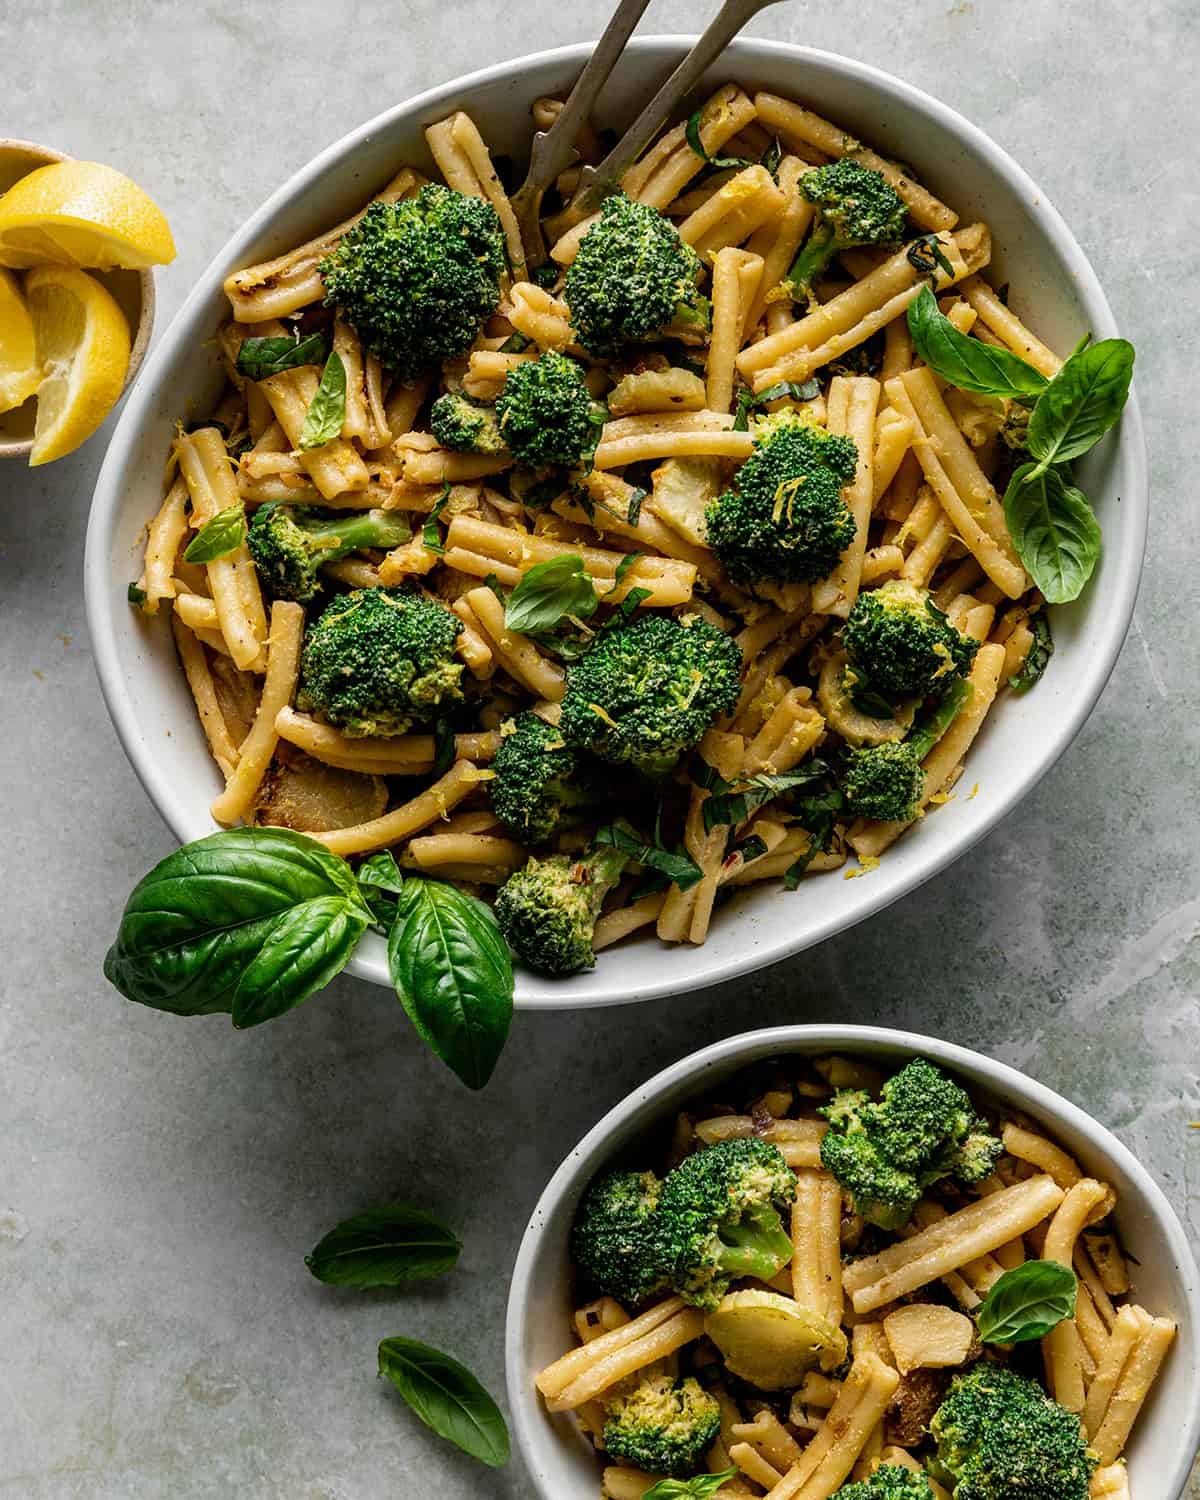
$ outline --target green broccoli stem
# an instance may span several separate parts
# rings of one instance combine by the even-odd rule
[[[336,547],[331,547],[329,560],[348,552],[365,548],[389,549],[401,545],[411,538],[411,526],[405,514],[374,509],[340,520],[315,524],[307,523],[302,527],[314,541],[330,536],[336,540]]]
[[[835,231],[826,223],[821,222],[813,229],[808,239],[796,257],[786,279],[791,285],[794,297],[804,296],[837,252],[839,247]]]
[[[965,678],[955,681],[927,714],[923,716],[905,742],[912,750],[918,760],[923,760],[947,731],[964,707],[971,692],[970,684]]]
[[[722,1272],[731,1276],[752,1276],[769,1281],[790,1258],[793,1252],[792,1242],[777,1212],[768,1206],[746,1213],[738,1223],[722,1226],[718,1234],[723,1247],[718,1261]]]

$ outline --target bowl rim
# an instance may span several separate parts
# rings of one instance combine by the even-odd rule
[[[122,395],[131,387],[147,355],[153,331],[156,306],[156,292],[153,270],[144,269],[137,272],[140,297],[140,311],[136,328],[131,330],[131,352],[122,389]],[[77,159],[56,148],[23,139],[0,137],[0,151],[21,151],[42,158],[41,166]],[[33,438],[9,440],[0,437],[0,459],[26,456],[32,451]]]
[[[565,1500],[559,1491],[549,1489],[536,1460],[545,1442],[545,1415],[523,1362],[523,1341],[533,1297],[533,1270],[552,1214],[603,1165],[604,1148],[625,1124],[691,1078],[701,1090],[706,1072],[727,1072],[740,1057],[841,1052],[851,1055],[867,1047],[882,1047],[926,1057],[969,1078],[981,1079],[986,1090],[1076,1131],[1094,1145],[1097,1153],[1134,1181],[1152,1218],[1161,1226],[1184,1288],[1184,1305],[1177,1310],[1181,1335],[1175,1358],[1189,1350],[1192,1370],[1200,1369],[1200,1278],[1191,1245],[1177,1212],[1155,1178],[1113,1132],[1079,1106],[1023,1071],[975,1049],[903,1029],[860,1025],[811,1023],[770,1027],[736,1034],[682,1057],[639,1085],[609,1109],[567,1154],[539,1196],[521,1240],[510,1278],[504,1337],[507,1398],[518,1450],[541,1500]],[[1180,1449],[1158,1500],[1181,1500],[1200,1442],[1200,1403],[1193,1403],[1190,1416],[1180,1433]]]
[[[789,957],[863,921],[942,872],[994,828],[1036,786],[1074,740],[1107,685],[1131,621],[1142,569],[1148,522],[1148,462],[1136,392],[1131,392],[1120,427],[1120,458],[1130,477],[1119,498],[1133,525],[1127,547],[1113,554],[1098,639],[1082,675],[1083,690],[1052,735],[1040,740],[1019,787],[982,810],[977,822],[950,825],[896,890],[880,882],[863,884],[861,903],[849,921],[842,913],[813,914],[801,936],[785,931],[721,960],[695,948],[686,972],[667,959],[660,966],[661,977],[639,983],[636,994],[621,984],[615,964],[611,981],[597,983],[592,969],[586,991],[568,980],[546,981],[518,969],[515,1002],[517,1010],[564,1010],[632,1003],[706,988]],[[214,256],[176,312],[120,418],[97,480],[88,524],[84,570],[87,620],[102,693],[117,735],[141,783],[176,838],[184,842],[214,829],[193,830],[177,803],[177,792],[139,731],[112,625],[108,546],[122,493],[121,472],[155,403],[157,384],[192,313],[240,263],[280,209],[302,195],[316,179],[398,119],[416,116],[501,80],[517,78],[534,66],[583,64],[595,44],[582,42],[525,54],[450,80],[407,99],[347,132],[278,186]],[[984,131],[930,94],[869,64],[823,50],[743,36],[726,49],[731,68],[766,57],[791,59],[864,84],[899,109],[914,110],[980,154],[1021,200],[1059,254],[1097,337],[1116,335],[1117,325],[1094,270],[1065,222],[1027,173]],[[386,987],[390,985],[384,941],[368,933],[350,960],[345,972]],[[667,63],[695,42],[695,35],[666,34],[634,38],[628,46],[633,52],[658,51]]]

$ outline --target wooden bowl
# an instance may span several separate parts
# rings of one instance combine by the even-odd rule
[[[152,271],[127,270],[91,271],[105,286],[117,301],[129,322],[132,335],[131,355],[125,381],[125,390],[134,379],[148,349],[154,321],[155,289]],[[19,180],[41,166],[69,159],[66,154],[53,148],[15,139],[0,138],[0,194],[6,192]],[[32,449],[37,397],[32,397],[17,408],[0,414],[0,459],[22,457],[27,458]]]

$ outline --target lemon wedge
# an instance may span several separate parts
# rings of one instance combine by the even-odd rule
[[[175,248],[169,225],[161,210],[135,183],[114,169],[98,163],[72,160],[50,164],[29,173],[0,198],[0,265],[20,269],[49,264],[81,267],[142,269],[174,260]]]
[[[16,277],[0,268],[0,412],[9,411],[19,406],[37,391],[40,379],[33,322]]]
[[[59,458],[79,447],[105,419],[122,392],[129,362],[131,345],[128,324],[113,296],[94,278],[77,269],[43,265],[27,274],[25,289],[35,337],[37,363],[42,372],[30,465],[36,466]]]

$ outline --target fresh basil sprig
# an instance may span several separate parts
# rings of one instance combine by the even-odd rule
[[[318,333],[303,338],[286,336],[254,337],[245,339],[239,348],[236,364],[239,373],[252,380],[259,381],[288,369],[305,365],[321,363],[326,358],[327,346],[324,336]]]
[[[728,169],[742,169],[755,164],[747,159],[733,157],[714,157],[709,154],[703,143],[701,135],[701,125],[702,109],[697,109],[688,119],[685,129],[687,143],[693,152],[704,162],[706,172]]]
[[[598,600],[594,587],[579,554],[565,554],[534,566],[524,574],[507,600],[505,611],[505,628],[524,635],[553,629],[565,617],[587,618],[596,610]]]
[[[820,780],[828,774],[829,768],[824,762],[813,760],[790,771],[774,774],[761,774],[747,778],[732,786],[725,782],[703,803],[703,825],[706,833],[718,826],[741,823],[759,808],[784,793]]]
[[[688,890],[703,878],[703,872],[686,852],[668,850],[657,837],[654,842],[644,841],[620,825],[607,825],[596,830],[594,844],[611,846],[625,853],[635,862],[664,876],[681,891]]]
[[[1068,464],[1091,449],[1119,419],[1127,399],[1135,360],[1133,346],[1123,339],[1108,339],[1092,345],[1085,338],[1050,381],[1016,355],[959,333],[941,313],[928,286],[909,304],[908,322],[916,351],[937,374],[961,389],[1033,405],[1025,440],[1033,460],[1012,475],[1004,497],[1005,517],[1015,550],[1029,575],[1049,603],[1065,603],[1079,596],[1094,571],[1101,549],[1101,533],[1087,498],[1072,483]]]
[[[1032,616],[1028,622],[1034,638],[1031,647],[1017,672],[1009,677],[1009,686],[1015,693],[1024,693],[1034,686],[1044,673],[1055,649],[1047,616],[1044,610]]]
[[[1047,378],[1026,362],[1010,352],[963,334],[940,312],[933,291],[926,285],[908,306],[907,319],[916,352],[937,374],[957,387],[974,393],[1008,398],[1026,403],[1038,397],[1047,385]]]
[[[329,983],[344,966],[373,916],[347,863],[310,837],[284,829],[247,827],[219,832],[181,848],[160,862],[135,888],[127,902],[116,940],[105,957],[104,975],[128,999],[180,1015],[227,1013],[241,1029],[286,1013]]]
[[[300,434],[299,448],[307,450],[322,446],[340,435],[345,420],[346,410],[347,378],[344,362],[336,351],[332,351],[326,361],[318,387],[308,408]]]
[[[343,969],[363,932],[371,925],[389,928],[389,969],[400,998],[422,1039],[472,1088],[483,1088],[505,1043],[511,1022],[514,985],[510,955],[489,909],[448,884],[417,877],[403,880],[393,857],[384,851],[362,862],[358,877],[347,862],[310,837],[287,829],[246,827],[219,832],[179,849],[156,866],[133,890],[104,965],[105,976],[128,999],[180,1015],[229,1013],[236,1027],[247,1027],[283,1014],[329,983]]]
[[[738,1473],[735,1467],[721,1472],[697,1475],[689,1479],[663,1479],[643,1493],[642,1500],[709,1500]]]
[[[372,1209],[346,1219],[324,1236],[304,1261],[313,1276],[326,1284],[363,1288],[399,1285],[407,1281],[433,1279],[454,1268],[462,1246],[452,1231],[431,1213],[407,1205],[396,1204]]]
[[[477,899],[444,882],[412,877],[405,880],[397,899],[396,916],[388,938],[388,967],[395,989],[418,1034],[469,1088],[480,1089],[487,1084],[505,1044],[512,1020],[514,984],[511,957],[492,911]]]
[[[506,1423],[493,1399],[469,1370],[449,1356],[415,1340],[395,1336],[382,1341],[378,1347],[379,1374],[386,1377],[421,1421],[439,1435],[489,1467],[501,1467],[509,1460],[510,1446]]]
[[[246,516],[243,502],[239,500],[233,505],[216,513],[190,541],[184,553],[185,562],[201,564],[212,562],[236,550],[244,541],[246,534]]]
[[[1074,1315],[1078,1285],[1076,1276],[1070,1268],[1054,1261],[1035,1260],[1025,1262],[1004,1274],[993,1284],[977,1314],[977,1330],[982,1343],[1013,1344],[1042,1338],[1061,1322]]]

